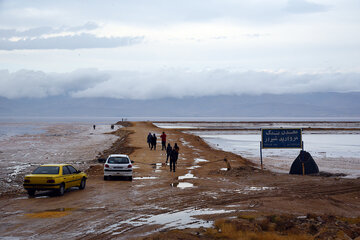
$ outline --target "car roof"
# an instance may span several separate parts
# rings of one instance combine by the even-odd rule
[[[108,156],[111,157],[125,157],[129,158],[128,155],[122,154],[112,154]]]
[[[44,164],[39,166],[58,166],[58,167],[70,165],[71,164]]]

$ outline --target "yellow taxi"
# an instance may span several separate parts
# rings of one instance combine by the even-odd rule
[[[65,190],[72,187],[79,187],[79,189],[84,189],[86,185],[87,174],[76,169],[72,165],[66,164],[45,164],[47,165],[42,165],[37,168],[29,175],[25,175],[23,186],[30,196],[34,196],[36,191],[43,190],[53,190],[57,192],[60,196],[64,194]]]

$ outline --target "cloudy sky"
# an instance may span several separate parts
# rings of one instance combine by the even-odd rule
[[[250,1],[234,0],[112,0],[85,1],[21,0],[0,0],[0,96],[8,98],[41,97],[64,95],[75,97],[107,97],[140,99],[170,97],[203,96],[225,94],[237,95],[242,94],[322,92],[330,91],[341,92],[360,91],[360,0],[254,0]]]

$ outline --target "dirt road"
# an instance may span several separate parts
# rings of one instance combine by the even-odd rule
[[[125,129],[133,132],[129,135],[128,144],[136,150],[129,156],[135,161],[134,178],[132,182],[119,179],[108,181],[103,181],[102,164],[93,164],[85,190],[71,189],[61,198],[47,193],[38,194],[35,198],[28,198],[25,192],[13,197],[1,197],[0,202],[1,210],[0,217],[0,238],[41,239],[126,239],[146,236],[160,232],[165,233],[172,229],[211,227],[214,220],[247,214],[265,215],[270,214],[289,214],[301,217],[308,214],[340,216],[350,218],[360,216],[360,179],[347,179],[301,176],[292,176],[259,170],[239,156],[221,151],[212,149],[198,137],[175,130],[166,130],[170,144],[177,142],[180,148],[177,172],[170,172],[168,166],[162,166],[166,158],[165,151],[161,151],[161,144],[158,143],[156,151],[150,151],[145,138],[150,131],[158,136],[164,131],[147,122],[137,122]],[[225,157],[230,160],[232,170],[228,171],[220,170],[227,165],[221,160]],[[202,238],[197,229],[192,236]]]

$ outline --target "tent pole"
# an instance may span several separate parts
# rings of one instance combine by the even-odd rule
[[[260,154],[261,166],[261,170],[263,170],[263,166],[262,155],[262,143],[260,140]]]
[[[303,175],[302,173],[303,177],[305,175],[305,171],[304,164],[302,161],[302,171]]]

